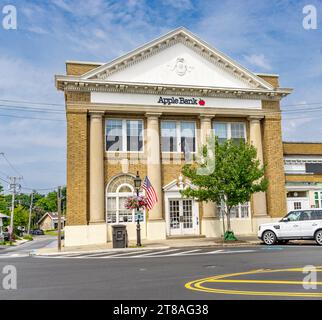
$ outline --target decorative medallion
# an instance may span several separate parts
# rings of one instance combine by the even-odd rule
[[[175,63],[171,65],[167,65],[167,66],[170,70],[175,72],[176,74],[180,76],[184,76],[187,72],[192,72],[190,71],[194,68],[192,66],[188,66],[184,58],[180,57],[178,57]]]

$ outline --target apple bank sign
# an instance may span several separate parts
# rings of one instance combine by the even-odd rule
[[[163,97],[159,97],[158,104],[169,105],[167,106],[174,105],[195,105],[204,106],[206,101],[200,98],[194,98],[176,97],[167,98]]]

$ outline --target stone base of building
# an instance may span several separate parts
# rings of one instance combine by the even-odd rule
[[[75,246],[88,245],[105,244],[107,241],[107,227],[106,223],[101,223],[99,224],[82,225],[76,226],[65,226],[64,231],[64,246],[66,247]]]
[[[201,234],[207,237],[207,238],[220,237],[222,234],[222,221],[217,218],[203,218],[201,221]]]
[[[128,235],[128,239],[129,241],[133,241],[137,239],[137,233],[136,228],[137,224],[135,223],[126,223],[126,228]],[[141,235],[141,239],[143,240],[147,239],[147,231],[146,224],[145,222],[141,222],[140,225]],[[107,227],[107,240],[108,242],[112,242],[113,238],[112,237],[113,232],[112,229],[112,225],[108,224]]]
[[[150,240],[165,240],[166,238],[166,224],[165,220],[152,220],[147,222],[147,239]]]
[[[231,227],[237,237],[239,234],[240,236],[253,235],[257,235],[258,227],[260,224],[274,222],[280,220],[282,218],[272,218],[269,216],[256,216],[251,219],[231,219]],[[223,235],[223,223],[221,219],[215,218],[203,218],[201,222],[201,234],[207,237],[207,238],[220,237]],[[225,228],[226,226],[226,219],[225,221]]]

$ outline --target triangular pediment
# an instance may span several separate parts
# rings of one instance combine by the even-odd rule
[[[191,181],[185,180],[184,182],[182,176],[179,176],[179,178],[172,181],[163,187],[163,191],[168,192],[177,192],[181,190],[185,189],[189,187],[193,189],[197,188],[189,182]]]
[[[266,89],[271,90],[272,86],[268,83],[209,45],[184,28],[179,28],[109,63],[103,65],[83,75],[81,78],[85,80],[96,80],[94,79],[116,82],[177,85],[208,87],[235,88],[248,89]]]

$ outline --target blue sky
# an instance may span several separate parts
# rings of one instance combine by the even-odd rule
[[[66,60],[82,60],[106,62],[179,26],[184,26],[252,71],[258,72],[277,73],[281,76],[281,86],[294,88],[294,93],[282,102],[283,110],[286,110],[283,122],[283,139],[289,141],[322,141],[322,35],[322,1],[234,0],[221,1],[161,0],[156,1],[140,0],[115,1],[89,0],[0,0],[0,22],[3,18],[2,9],[7,4],[16,5],[18,16],[18,30],[5,30],[0,27],[0,152],[4,152],[8,158],[24,177],[21,185],[34,188],[46,188],[65,184],[66,143],[65,138],[66,130],[62,92],[57,92],[54,85],[54,74],[64,74]],[[307,4],[315,5],[318,15],[318,30],[305,30],[302,25],[303,16],[302,9]],[[3,106],[19,106],[23,105],[51,109],[59,112],[55,113],[13,111]],[[15,173],[0,156],[0,177],[4,178]],[[53,105],[10,103],[3,100],[28,101]],[[51,122],[30,117],[57,120]],[[321,108],[312,112],[310,108]],[[288,113],[291,109],[299,112]],[[5,117],[12,114],[17,117]]]

